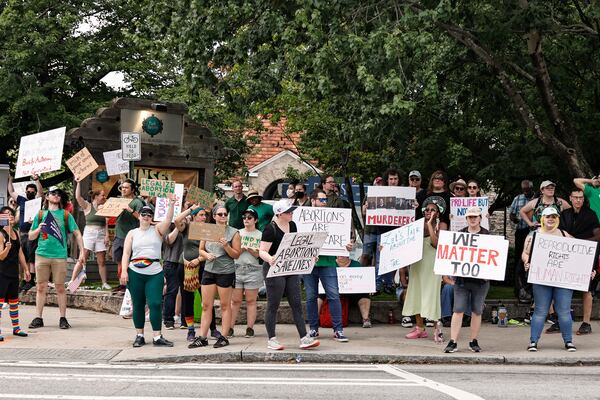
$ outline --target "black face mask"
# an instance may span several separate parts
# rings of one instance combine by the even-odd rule
[[[295,192],[295,196],[297,199],[302,198],[304,197],[305,193],[306,192],[299,191],[297,192]]]
[[[36,195],[36,193],[34,192],[26,192],[26,197],[28,200],[32,200],[35,199]]]

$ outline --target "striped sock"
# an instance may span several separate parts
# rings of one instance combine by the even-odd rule
[[[19,324],[18,300],[19,299],[9,299],[9,312],[12,324],[13,332],[13,333],[17,333],[21,330]]]
[[[185,319],[186,324],[188,327],[193,329],[194,325],[194,317],[192,316],[186,316]]]

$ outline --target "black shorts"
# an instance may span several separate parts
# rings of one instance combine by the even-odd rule
[[[223,274],[218,274],[210,272],[205,270],[202,275],[202,279],[201,284],[204,285],[211,285],[215,284],[219,287],[224,288],[234,287],[235,279],[235,273]]]
[[[353,293],[349,294],[345,294],[339,295],[342,297],[348,299],[350,305],[351,304],[356,304],[362,299],[370,299],[370,294],[368,293]]]
[[[112,244],[112,255],[113,261],[118,263],[121,262],[123,254],[124,243],[124,239],[115,237]]]
[[[9,302],[7,301],[10,300],[18,299],[19,286],[19,282],[18,278],[13,278],[7,277],[0,275],[0,299],[4,299],[5,302]]]
[[[20,231],[19,233],[20,239],[20,245],[26,260],[29,263],[35,263],[35,252],[37,249],[38,242],[37,239],[32,241],[28,240],[28,232],[24,232]]]

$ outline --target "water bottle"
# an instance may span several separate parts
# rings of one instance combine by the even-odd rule
[[[507,310],[504,304],[500,304],[498,308],[498,326],[501,327],[507,327],[508,325],[508,321]]]
[[[498,307],[496,306],[492,306],[491,311],[491,323],[493,324],[497,324],[498,322]]]
[[[395,324],[396,322],[393,309],[391,307],[388,312],[388,324]]]

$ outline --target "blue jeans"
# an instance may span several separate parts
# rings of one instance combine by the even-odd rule
[[[377,234],[376,250],[375,255],[375,262],[376,284],[376,288],[379,292],[383,286],[387,286],[391,287],[394,283],[394,277],[397,271],[391,271],[387,273],[380,275],[378,273],[379,269],[380,255],[380,250],[381,234]]]
[[[535,306],[533,315],[531,319],[531,324],[530,341],[537,343],[541,335],[551,303],[554,301],[554,309],[558,317],[559,324],[562,337],[565,343],[572,341],[572,320],[570,310],[573,290],[536,284],[532,284]]]
[[[318,282],[320,280],[324,288],[328,302],[334,331],[343,331],[341,305],[339,293],[336,268],[332,267],[316,267],[315,265],[311,274],[303,275],[303,279],[306,292],[306,305],[309,325],[311,330],[318,330],[319,326],[319,317],[317,301],[318,297]]]
[[[177,294],[179,290],[179,281],[178,272],[180,264],[174,262],[164,261],[163,266],[164,275],[166,282],[166,292],[164,296],[163,309],[163,320],[166,322],[174,322],[174,317],[175,307]]]
[[[451,317],[453,313],[454,295],[454,285],[445,284],[442,288],[441,293],[441,318],[447,317]],[[467,305],[467,309],[464,314],[471,317],[471,306],[469,302]]]

